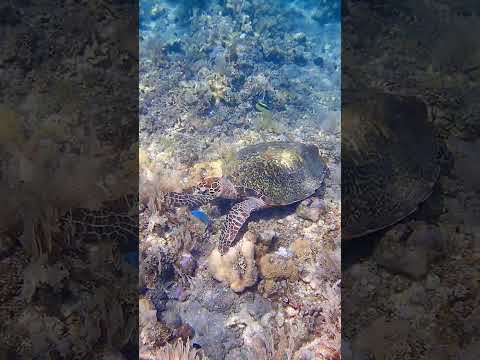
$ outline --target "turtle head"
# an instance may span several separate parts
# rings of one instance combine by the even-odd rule
[[[193,190],[194,194],[198,194],[205,195],[212,197],[212,198],[219,197],[230,199],[234,199],[237,198],[237,192],[233,184],[229,180],[224,177],[211,177],[203,179],[201,183],[196,186]]]

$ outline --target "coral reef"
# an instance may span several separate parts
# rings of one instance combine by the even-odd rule
[[[264,279],[271,279],[275,280],[288,279],[294,280],[298,279],[298,270],[297,265],[288,252],[282,247],[277,253],[264,255],[259,261],[259,268],[261,275]]]
[[[173,344],[168,344],[164,347],[157,350],[149,354],[141,353],[139,358],[142,360],[164,359],[167,360],[205,360],[206,358],[197,350],[192,348],[189,339],[184,343],[180,338]]]
[[[167,326],[171,331],[170,345],[182,337],[189,338],[194,348],[200,348],[210,360],[291,359],[315,358],[314,344],[321,344],[325,358],[338,355],[340,326],[339,264],[340,252],[340,27],[336,17],[339,3],[303,1],[297,2],[278,1],[270,3],[254,0],[205,1],[189,8],[174,1],[142,1],[140,32],[140,169],[141,173],[140,250],[142,296],[150,299],[157,312],[157,326]],[[163,200],[166,192],[188,190],[205,178],[222,175],[222,165],[247,145],[269,141],[294,141],[316,144],[331,173],[325,181],[325,188],[298,204],[255,212],[239,234],[237,243],[222,256],[215,248],[226,214],[233,205],[231,201],[216,201],[201,207],[203,223],[197,213],[185,208],[169,209]]]
[[[257,270],[254,256],[256,237],[252,232],[247,232],[237,244],[229,249],[224,255],[221,255],[218,249],[213,250],[208,259],[209,268],[213,276],[216,280],[226,282],[235,292],[241,292],[247,288],[255,284],[257,280]]]

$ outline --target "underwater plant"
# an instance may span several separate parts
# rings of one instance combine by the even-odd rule
[[[247,348],[247,352],[249,356],[249,359],[264,360],[292,360],[297,358],[294,358],[295,346],[295,339],[294,335],[295,329],[291,326],[285,326],[277,329],[266,329],[264,334],[256,334],[255,339],[252,339],[251,342]]]

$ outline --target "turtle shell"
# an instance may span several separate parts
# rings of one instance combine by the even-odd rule
[[[251,190],[262,197],[268,205],[275,206],[287,205],[304,199],[312,195],[321,185],[325,177],[327,168],[324,162],[320,157],[318,148],[314,145],[294,142],[269,142],[248,146],[242,149],[236,154],[235,158],[227,163],[224,168],[224,173],[227,177],[236,187]]]
[[[351,102],[342,107],[342,239],[356,238],[387,227],[406,217],[417,209],[419,204],[429,196],[440,172],[439,154],[440,148],[431,125],[428,121],[427,106],[417,98],[383,94],[376,94],[367,100]]]

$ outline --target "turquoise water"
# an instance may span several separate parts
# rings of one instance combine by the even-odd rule
[[[169,120],[160,125],[158,120],[147,119],[149,114],[162,112],[166,116],[192,113],[202,119],[215,117],[213,124],[207,123],[206,127],[216,126],[220,122],[229,122],[232,126],[270,131],[278,135],[292,132],[301,124],[323,125],[328,128],[336,125],[324,120],[331,118],[330,111],[340,111],[340,40],[339,1],[257,1],[235,0],[213,1],[140,1],[140,85],[155,89],[156,95],[150,94],[145,102],[141,97],[140,105],[141,123],[149,127],[162,128],[174,126]],[[254,121],[257,101],[265,102],[275,121]],[[176,98],[177,104],[168,104],[167,93]],[[150,77],[154,71],[160,72],[156,81]],[[206,126],[199,126],[195,132],[202,133]],[[182,102],[180,109],[175,106]]]

